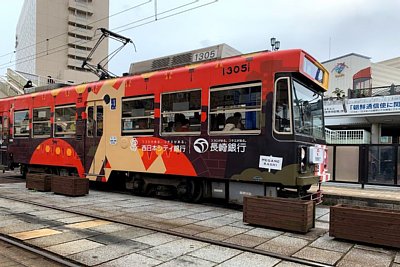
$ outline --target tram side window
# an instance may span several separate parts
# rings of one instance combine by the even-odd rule
[[[96,109],[96,135],[98,136],[102,136],[103,134],[103,106],[97,106]]]
[[[50,109],[49,107],[45,108],[41,108],[33,109],[33,118],[32,122],[33,132],[33,137],[49,137],[51,132],[51,127],[50,118],[51,114]]]
[[[14,114],[14,136],[17,137],[29,137],[29,112],[28,110],[25,110],[21,111],[15,111]]]
[[[93,137],[94,129],[94,107],[88,107],[87,114],[87,136],[89,137]]]
[[[201,89],[196,90],[184,91],[183,92],[165,93],[161,95],[161,122],[162,120],[161,130],[163,134],[179,135],[180,134],[200,134],[201,121],[200,117],[201,111]]]
[[[55,136],[58,137],[70,137],[76,134],[76,107],[72,105],[67,105],[69,106],[65,106],[57,107],[55,109],[55,119],[54,117],[55,123]]]
[[[3,119],[3,126],[2,124],[3,129],[2,133],[3,139],[4,140],[8,138],[9,129],[8,126],[8,117],[4,116]]]
[[[211,134],[255,134],[260,133],[261,103],[261,83],[253,83],[234,86],[228,86],[213,88],[210,89],[210,97],[209,128]]]
[[[274,125],[275,131],[283,133],[292,133],[291,126],[291,120],[290,122],[291,115],[289,97],[289,78],[281,78],[276,81],[275,86],[275,96]]]
[[[103,106],[96,106],[95,110],[93,106],[89,106],[87,110],[87,136],[90,137],[96,136],[100,138],[103,134]],[[96,113],[93,111],[96,110]]]
[[[146,96],[144,97],[138,97],[126,99],[122,99],[122,135],[151,135],[154,131],[154,96]]]

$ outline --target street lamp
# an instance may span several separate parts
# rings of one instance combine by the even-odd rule
[[[274,37],[273,36],[270,40],[272,49],[270,50],[275,51],[279,50],[280,46],[280,41],[279,41]]]

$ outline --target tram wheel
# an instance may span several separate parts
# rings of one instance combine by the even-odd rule
[[[187,180],[187,181],[180,183],[177,188],[178,196],[182,201],[195,203],[200,202],[203,196],[203,188],[202,183],[197,181],[191,180]]]
[[[133,194],[138,195],[144,195],[144,180],[142,179],[137,179],[137,178],[133,180],[133,188],[132,190]]]
[[[26,178],[28,172],[28,169],[26,165],[21,165],[20,169],[20,173],[21,173],[23,179],[27,179]]]
[[[298,197],[299,196],[305,196],[307,195],[307,191],[311,188],[311,185],[304,185],[306,186],[301,186],[297,188]]]

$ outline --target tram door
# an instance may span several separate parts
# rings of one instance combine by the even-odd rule
[[[86,111],[87,117],[86,133],[85,152],[85,169],[89,170],[87,176],[92,180],[101,178],[103,170],[104,172],[103,167],[105,159],[105,150],[106,148],[104,140],[102,142],[103,130],[104,112],[103,101],[92,101],[88,102]]]
[[[9,126],[7,113],[0,113],[0,167],[4,170],[8,165],[8,156],[7,151],[9,134],[8,136],[9,129]]]

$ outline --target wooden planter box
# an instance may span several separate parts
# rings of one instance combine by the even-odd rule
[[[397,248],[400,248],[400,210],[384,209],[380,208],[366,207],[351,206],[339,204],[330,208],[330,220],[329,235],[333,237],[379,245],[389,246]]]
[[[46,174],[32,173],[27,173],[26,178],[26,188],[41,191],[50,191],[51,189],[51,175]]]
[[[243,221],[247,223],[284,230],[305,233],[315,226],[315,205],[313,201],[309,200],[303,200],[280,198],[256,196],[244,196],[243,217]]]
[[[51,191],[57,194],[61,194],[69,196],[80,196],[85,195],[89,193],[89,180],[85,178],[83,178],[72,176],[52,176],[51,181]]]

